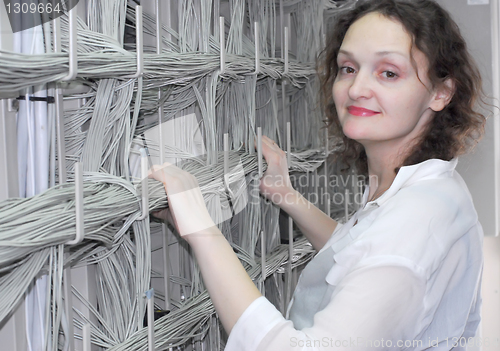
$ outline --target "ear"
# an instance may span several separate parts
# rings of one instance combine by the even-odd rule
[[[441,111],[448,105],[452,98],[454,94],[455,90],[455,86],[454,82],[451,78],[447,78],[436,90],[434,94],[431,102],[429,107],[435,112]]]

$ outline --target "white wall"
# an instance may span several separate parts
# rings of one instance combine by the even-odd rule
[[[482,351],[500,351],[500,249],[499,224],[500,211],[498,207],[499,190],[495,182],[498,182],[500,175],[495,173],[495,169],[498,168],[498,154],[500,150],[495,150],[495,138],[499,138],[494,129],[494,118],[489,118],[486,127],[486,134],[474,153],[460,158],[457,170],[463,176],[472,194],[479,218],[485,232],[484,247],[485,260],[484,265],[482,291],[483,302],[482,313],[482,321],[478,337],[484,344]],[[493,96],[492,30],[491,26],[493,16],[498,8],[498,0],[481,1],[490,3],[483,5],[469,5],[470,0],[436,0],[450,12],[458,24],[473,56],[477,62],[483,77],[485,94]],[[469,350],[478,350],[481,348],[469,348]],[[498,119],[498,110],[495,117]],[[495,62],[497,66],[500,62]]]

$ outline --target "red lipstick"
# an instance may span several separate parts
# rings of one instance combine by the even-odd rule
[[[359,107],[353,106],[349,106],[348,108],[348,112],[353,115],[358,116],[371,116],[381,113],[379,112],[378,112],[366,109]]]

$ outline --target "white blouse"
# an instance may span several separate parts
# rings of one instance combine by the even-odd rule
[[[391,187],[380,198],[367,203],[369,188],[365,190],[362,206],[347,223],[338,225],[328,242],[303,271],[298,283],[287,319],[264,297],[257,298],[243,313],[229,335],[225,351],[282,350],[463,350],[475,333],[479,324],[481,299],[480,292],[483,258],[482,248],[483,232],[468,189],[462,178],[455,170],[457,159],[449,161],[431,159],[415,165],[401,167]]]

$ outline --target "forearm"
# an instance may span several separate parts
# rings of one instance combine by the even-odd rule
[[[231,247],[218,228],[215,226],[201,233],[196,233],[185,236],[185,238],[189,243],[192,248],[201,271],[204,282],[219,317],[226,331],[229,334],[237,321],[249,305],[261,295],[250,278]]]
[[[281,203],[280,207],[292,217],[295,223],[317,251],[319,251],[326,243],[337,226],[337,222],[331,218],[301,195],[298,191],[292,190],[284,197],[284,201]]]

